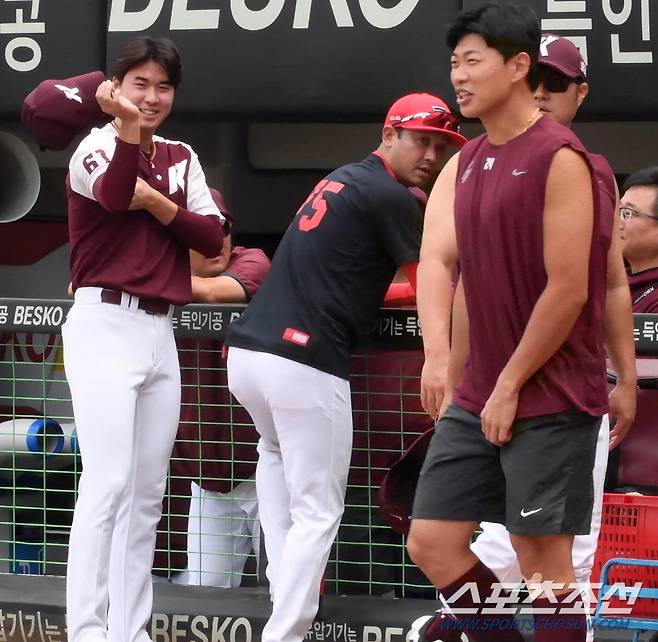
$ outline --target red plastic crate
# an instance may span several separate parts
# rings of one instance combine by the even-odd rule
[[[604,494],[602,524],[591,579],[593,583],[599,582],[602,567],[610,558],[632,558],[658,560],[658,497],[626,494]],[[658,568],[623,566],[619,565],[612,568],[608,575],[608,583],[623,582],[629,586],[641,581],[644,588],[658,588]],[[640,599],[632,607],[631,617],[658,617],[658,600]],[[626,602],[613,598],[609,605],[614,608],[629,608]]]

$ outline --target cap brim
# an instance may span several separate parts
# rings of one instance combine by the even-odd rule
[[[442,134],[446,136],[450,143],[458,147],[462,147],[469,140],[459,133],[453,131],[435,127],[418,125],[419,126],[411,125],[404,125],[399,125],[395,128],[405,129],[413,131],[422,131]]]
[[[563,66],[553,61],[539,59],[537,64],[543,65],[555,70],[569,78],[573,80],[574,79],[583,77],[582,73],[579,72],[575,74],[570,70]]]

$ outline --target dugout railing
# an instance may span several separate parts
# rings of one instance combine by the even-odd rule
[[[256,434],[248,415],[228,392],[221,343],[227,325],[240,315],[245,306],[194,305],[176,310],[174,321],[183,385],[181,425],[172,458],[154,565],[154,579],[164,582],[156,587],[156,608],[150,631],[155,639],[200,639],[257,639],[268,608],[262,544],[254,534],[254,512],[245,511],[215,519],[214,528],[206,529],[213,517],[198,518],[190,484],[227,494],[237,485],[248,486],[254,470]],[[69,390],[64,376],[60,327],[72,302],[60,300],[0,299],[0,574],[0,635],[0,640],[65,640],[63,613],[63,580],[66,570],[67,541],[81,465]],[[402,537],[391,530],[379,516],[374,495],[386,469],[420,433],[432,426],[420,406],[418,394],[422,354],[421,334],[415,309],[382,309],[364,350],[353,357],[351,380],[354,428],[354,447],[344,516],[325,576],[322,617],[310,631],[307,639],[380,642],[401,637],[412,620],[429,609],[435,594],[429,583],[409,561]],[[225,584],[242,589],[226,592],[219,589],[194,589],[176,584],[187,565],[188,525],[196,523],[192,536],[206,553],[201,581],[205,585]],[[658,315],[635,315],[635,336],[638,354],[658,355]],[[422,599],[398,602],[395,613],[374,607],[372,597]],[[230,548],[213,545],[213,537],[233,541]],[[243,499],[213,495],[214,501],[239,503]],[[214,565],[212,556],[232,558]],[[205,531],[211,532],[210,545],[202,541]],[[222,606],[216,602],[217,591],[222,595]],[[199,590],[208,603],[202,607]],[[194,596],[187,609],[184,599]]]
[[[0,597],[26,598],[23,586],[55,587],[54,603],[62,599],[69,531],[81,465],[75,423],[64,371],[60,327],[72,302],[60,300],[0,300],[0,574]],[[354,444],[345,515],[325,574],[323,612],[330,612],[335,595],[403,597],[433,597],[435,592],[409,560],[401,536],[393,532],[380,518],[375,505],[375,492],[385,471],[418,434],[431,426],[418,401],[419,376],[422,363],[420,331],[414,309],[382,309],[365,351],[353,356],[352,396],[354,427]],[[174,321],[183,385],[181,424],[171,463],[163,516],[158,533],[154,579],[179,581],[186,565],[187,529],[192,483],[222,492],[249,481],[254,473],[256,433],[248,415],[228,393],[221,344],[226,326],[243,312],[244,306],[192,306],[176,310]],[[261,545],[253,539],[249,528],[234,528],[236,547],[225,553],[210,552],[206,556],[242,557],[246,538],[253,544],[240,573],[240,559],[232,566],[230,584],[243,587],[231,596],[257,596],[267,604]],[[4,635],[24,636],[50,627],[64,626],[59,606],[47,624],[36,619],[36,613],[17,600],[13,611],[0,612],[0,641]],[[320,640],[335,638],[351,642],[359,625],[353,618],[315,626],[311,634]],[[183,596],[191,592],[175,584],[156,584],[156,595]],[[151,625],[173,635],[176,623],[164,612]],[[247,635],[244,623],[234,627],[239,612],[226,606],[235,630],[225,635]],[[216,563],[200,578],[204,584],[217,584]],[[52,628],[53,640],[63,634],[63,629]],[[253,517],[241,515],[231,522],[249,521]],[[248,627],[257,635],[258,618]],[[371,626],[369,636],[385,635]],[[214,536],[223,531],[218,523]]]

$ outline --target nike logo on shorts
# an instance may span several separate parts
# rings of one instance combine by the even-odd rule
[[[520,515],[524,518],[537,513],[544,509],[542,508],[544,507],[528,511],[524,509],[521,510]]]

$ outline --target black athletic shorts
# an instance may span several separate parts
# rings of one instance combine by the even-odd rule
[[[577,411],[573,411],[518,420],[514,423],[512,440],[500,448],[487,441],[482,431],[480,418],[452,403],[438,422],[421,471],[413,506],[413,519],[424,519],[464,521],[487,521],[505,524],[510,533],[531,536],[562,534],[584,535],[589,533],[593,502],[593,470],[597,439],[601,418]]]

